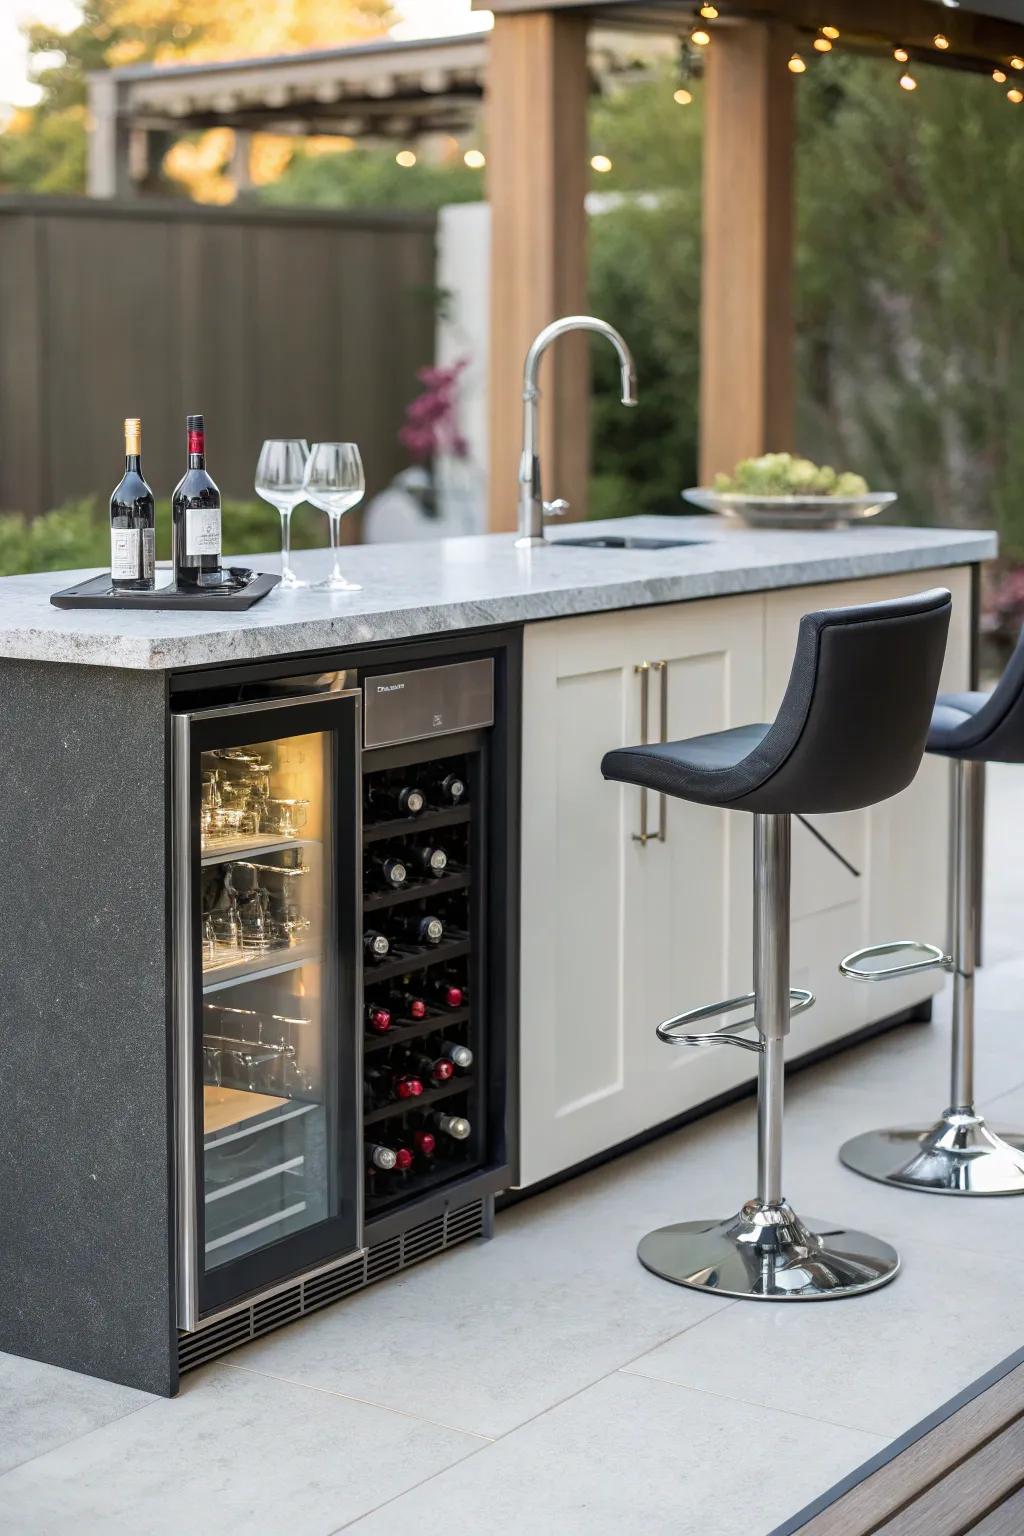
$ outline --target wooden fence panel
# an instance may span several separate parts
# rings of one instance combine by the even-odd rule
[[[84,199],[0,198],[0,509],[37,513],[77,496],[108,492],[118,474],[123,416],[143,418],[145,467],[159,502],[165,504],[181,471],[185,413],[201,410],[207,417],[211,471],[227,497],[253,498],[252,479],[260,443],[267,435],[357,440],[363,451],[369,495],[385,485],[406,461],[396,438],[405,406],[416,390],[415,370],[432,359],[435,220],[431,214],[280,209],[213,209],[159,202],[121,204]]]

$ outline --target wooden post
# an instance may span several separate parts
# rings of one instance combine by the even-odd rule
[[[783,24],[757,21],[718,27],[706,55],[700,415],[700,479],[705,485],[716,471],[730,470],[739,458],[768,451],[792,450],[794,426],[793,218],[794,80],[786,65],[794,47],[792,31]]]
[[[521,379],[526,350],[538,330],[553,319],[585,310],[586,282],[587,92],[586,17],[541,12],[496,15],[488,63],[488,182],[491,213],[489,404],[489,528],[496,531],[516,528],[516,475],[521,442]],[[585,515],[588,438],[589,354],[585,335],[558,340],[541,366],[541,449],[545,496],[569,498],[576,518]]]

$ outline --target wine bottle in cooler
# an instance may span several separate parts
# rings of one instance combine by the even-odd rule
[[[426,1115],[420,1128],[434,1134],[440,1144],[449,1141],[462,1142],[469,1138],[472,1128],[470,1122],[464,1117],[439,1111],[434,1111]]]
[[[365,958],[374,965],[382,963],[388,958],[390,951],[390,942],[386,935],[376,930],[368,929],[363,933],[363,946]]]
[[[433,1055],[412,1050],[402,1063],[403,1071],[413,1075],[423,1083],[426,1088],[439,1087],[450,1081],[456,1072],[453,1061],[443,1054]]]
[[[396,818],[401,816],[414,817],[422,813],[426,803],[423,791],[413,783],[375,784],[371,783],[367,791],[367,799],[376,819]]]
[[[374,1003],[366,1003],[364,1013],[364,1020],[366,1031],[373,1035],[379,1035],[387,1033],[392,1029],[393,1019],[391,1011],[388,1007]]]
[[[467,1000],[466,988],[449,976],[434,976],[427,974],[422,983],[423,992],[428,999],[439,1006],[453,1011],[462,1008]]]
[[[449,1061],[457,1073],[466,1073],[471,1069],[474,1059],[474,1053],[467,1045],[457,1042],[444,1040],[438,1049],[438,1056]]]
[[[142,473],[141,458],[141,419],[128,417],[124,422],[125,472],[111,496],[109,509],[111,540],[111,587],[116,592],[153,590],[155,582],[155,504],[153,494]]]
[[[416,873],[426,877],[439,878],[444,875],[448,867],[448,856],[446,850],[440,846],[426,845],[408,850],[407,861]]]
[[[204,417],[190,414],[187,418],[187,468],[172,496],[173,557],[176,586],[187,591],[222,586],[226,578],[221,564],[222,550],[221,501],[219,489],[206,470]]]
[[[399,857],[386,854],[372,854],[367,861],[366,870],[366,878],[377,886],[386,889],[400,889],[407,883],[408,870],[405,862]]]
[[[393,916],[390,921],[390,926],[401,943],[407,944],[433,946],[439,945],[445,937],[445,928],[440,918],[429,913],[405,914],[400,913]]]
[[[449,769],[447,765],[439,764],[425,774],[421,781],[432,803],[448,808],[455,807],[465,803],[467,795],[467,785],[461,773]]]
[[[388,1001],[397,1016],[416,1022],[422,1021],[428,1015],[428,1006],[425,998],[415,991],[403,987],[390,992]]]

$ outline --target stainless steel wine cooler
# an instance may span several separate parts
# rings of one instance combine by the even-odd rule
[[[428,1254],[489,1230],[495,1192],[511,1183],[508,1106],[514,997],[517,740],[518,652],[501,634],[471,655],[388,646],[308,673],[285,672],[283,663],[203,675],[180,689],[173,701],[175,1082],[179,1361],[183,1370]]]

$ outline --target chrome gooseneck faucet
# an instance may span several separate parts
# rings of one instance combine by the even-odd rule
[[[636,372],[632,355],[624,339],[614,327],[597,317],[579,315],[564,317],[553,322],[540,331],[529,348],[525,361],[523,384],[523,446],[518,475],[518,530],[517,547],[545,546],[544,517],[564,515],[570,505],[561,498],[548,503],[543,500],[538,445],[538,404],[540,393],[537,382],[540,360],[547,347],[560,336],[575,330],[589,330],[605,336],[615,348],[619,358],[621,373],[621,401],[624,406],[635,406],[637,402]]]

